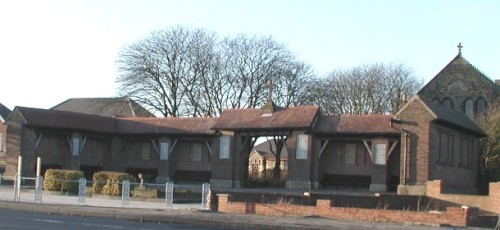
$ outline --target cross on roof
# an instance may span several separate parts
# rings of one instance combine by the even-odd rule
[[[461,42],[459,42],[459,44],[457,46],[459,51],[459,55],[461,55],[461,51],[463,47],[461,44]]]

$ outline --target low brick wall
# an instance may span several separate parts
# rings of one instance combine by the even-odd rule
[[[422,212],[394,210],[376,209],[369,209],[346,207],[332,207],[334,203],[330,200],[317,200],[315,206],[297,205],[282,203],[275,204],[250,202],[232,202],[230,194],[218,194],[218,211],[225,213],[253,214],[264,215],[291,216],[318,216],[326,218],[355,220],[374,221],[403,222],[408,222],[457,226],[463,227],[476,220],[478,215],[478,210],[474,208],[449,207],[443,212]]]
[[[446,194],[442,193],[443,185],[441,180],[436,180],[432,181],[427,181],[427,190],[426,195],[429,197],[453,203],[461,205],[469,206],[478,208],[482,211],[485,211],[500,214],[500,182],[490,183],[489,186],[489,195],[473,195],[451,194]]]

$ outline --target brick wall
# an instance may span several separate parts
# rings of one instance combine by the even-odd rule
[[[429,197],[438,199],[458,204],[467,206],[476,207],[483,211],[491,212],[500,214],[500,182],[490,183],[489,186],[489,195],[473,195],[451,194],[446,194],[442,193],[443,184],[441,180],[436,180],[432,181],[427,181],[427,196]]]
[[[466,226],[472,221],[476,221],[478,214],[477,209],[473,208],[449,207],[443,212],[421,212],[378,209],[367,209],[347,207],[332,207],[334,203],[330,200],[317,200],[316,205],[312,206],[300,205],[295,205],[284,203],[271,204],[269,203],[243,202],[233,202],[230,194],[218,194],[218,211],[225,213],[253,214],[264,215],[287,216],[318,216],[326,218],[330,218],[352,220],[375,221],[406,222],[459,226]]]

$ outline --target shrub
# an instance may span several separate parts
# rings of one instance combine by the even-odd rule
[[[44,179],[44,186],[45,190],[52,191],[60,191],[72,193],[77,193],[79,186],[78,180],[84,177],[83,171],[69,170],[60,170],[50,169],[45,172]]]
[[[102,194],[109,195],[118,196],[122,194],[122,182],[125,180],[129,180],[131,183],[135,181],[135,177],[129,175],[129,174],[118,172],[109,172],[103,171],[94,173],[93,178],[94,181],[93,186],[93,192],[97,194]]]

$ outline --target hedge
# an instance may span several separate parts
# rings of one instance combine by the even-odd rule
[[[93,174],[93,193],[100,194],[118,196],[122,194],[122,183],[124,180],[128,180],[132,183],[136,181],[135,177],[132,176],[126,173],[101,171],[102,172],[97,172]]]
[[[59,191],[73,193],[78,193],[79,184],[78,180],[84,177],[83,171],[71,170],[67,170],[49,169],[45,172],[44,179],[44,186],[45,190],[52,191]]]

